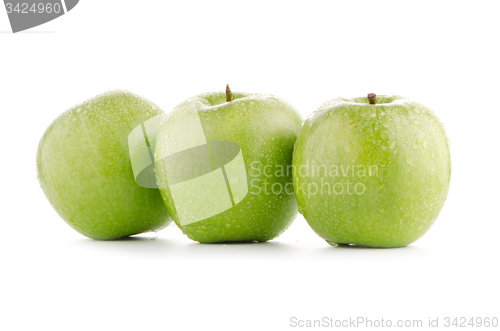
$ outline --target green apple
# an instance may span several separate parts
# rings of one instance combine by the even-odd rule
[[[450,179],[450,162],[449,143],[443,125],[431,110],[411,100],[398,96],[369,96],[351,99],[339,98],[328,101],[306,120],[295,145],[293,160],[294,171],[293,184],[300,211],[316,233],[332,245],[347,244],[375,247],[398,247],[410,244],[426,233],[438,216],[447,196]]]
[[[171,221],[158,189],[144,188],[136,183],[132,169],[128,145],[128,136],[133,128],[153,117],[162,114],[160,108],[148,100],[127,91],[111,91],[79,104],[60,115],[48,128],[40,141],[37,154],[37,169],[39,182],[46,196],[59,215],[74,229],[89,238],[107,240],[159,229],[168,225]]]
[[[155,164],[158,185],[169,212],[176,223],[189,238],[204,243],[235,241],[267,241],[279,235],[291,224],[297,213],[297,204],[293,192],[291,167],[293,147],[301,126],[301,117],[291,105],[273,95],[241,93],[231,93],[227,86],[226,92],[201,94],[180,104],[163,120],[156,143]]]

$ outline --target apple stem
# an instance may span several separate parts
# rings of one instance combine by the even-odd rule
[[[370,104],[373,105],[377,104],[376,103],[376,94],[372,93],[369,93],[367,96]]]
[[[232,101],[232,93],[230,89],[228,84],[226,84],[226,92],[225,90],[226,96],[226,102],[228,102]]]

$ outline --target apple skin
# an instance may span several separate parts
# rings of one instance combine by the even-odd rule
[[[225,93],[213,92],[199,95],[185,101],[172,110],[163,121],[156,142],[155,161],[157,180],[163,198],[170,214],[183,233],[193,240],[202,243],[210,243],[240,241],[268,241],[281,234],[293,221],[297,214],[297,204],[293,193],[291,172],[276,175],[275,169],[282,167],[291,167],[293,147],[302,123],[299,113],[290,104],[272,95],[233,92],[233,101],[226,102]],[[172,195],[171,188],[160,176],[165,170],[165,166],[160,162],[166,148],[184,139],[190,139],[191,132],[184,133],[182,108],[196,102],[203,107],[198,112],[206,139],[210,144],[214,141],[228,141],[236,143],[240,146],[245,166],[248,192],[244,199],[233,207],[213,216],[188,224],[181,224]],[[201,196],[198,202],[201,207],[219,203],[209,196]],[[275,185],[275,195],[271,190],[271,185]],[[263,171],[267,165],[267,170],[268,177]],[[284,188],[281,193],[278,187]],[[177,136],[171,133],[178,132]]]
[[[62,114],[48,127],[39,144],[37,155],[37,169],[40,185],[51,204],[60,216],[74,229],[85,236],[98,240],[108,240],[159,229],[168,225],[171,221],[158,189],[143,188],[136,184],[133,173],[128,148],[128,136],[133,128],[152,117],[163,113],[158,106],[146,99],[127,91],[111,91],[88,100],[70,109]]]
[[[367,97],[350,99],[338,98],[326,102],[306,120],[295,145],[293,163],[295,169],[293,181],[300,212],[315,232],[330,244],[350,244],[373,247],[399,247],[408,245],[421,237],[434,223],[447,197],[451,173],[449,143],[443,125],[431,110],[413,101],[397,96],[377,96],[376,105],[370,105]],[[358,185],[356,192],[353,185]],[[370,176],[369,165],[372,171]]]

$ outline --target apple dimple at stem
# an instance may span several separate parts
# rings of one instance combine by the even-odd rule
[[[369,93],[368,95],[364,97],[354,98],[343,98],[341,99],[345,102],[349,102],[357,104],[368,104],[376,106],[385,106],[391,104],[395,102],[401,102],[402,100],[401,98],[393,96],[394,95],[377,95],[373,93]]]

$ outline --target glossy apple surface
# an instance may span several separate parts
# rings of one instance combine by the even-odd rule
[[[128,136],[133,128],[152,117],[162,113],[158,106],[146,99],[127,91],[113,91],[98,96],[82,103],[61,114],[48,128],[40,141],[37,156],[37,171],[40,184],[49,201],[61,217],[74,229],[89,238],[107,240],[159,229],[165,226],[171,221],[158,189],[143,188],[136,184],[131,165],[128,146]]]
[[[295,145],[293,164],[295,169],[293,182],[300,212],[317,234],[331,244],[351,244],[374,247],[396,247],[408,245],[424,235],[437,218],[447,196],[450,179],[450,162],[449,143],[443,126],[431,110],[413,101],[397,96],[377,96],[372,106],[367,97],[351,99],[339,98],[328,101],[306,120]]]
[[[293,191],[291,170],[286,174],[286,167],[291,168],[293,146],[301,126],[301,118],[295,109],[284,101],[272,95],[233,93],[231,101],[226,101],[226,93],[204,93],[177,106],[163,121],[156,144],[156,173],[161,192],[169,212],[180,229],[191,239],[204,243],[235,241],[267,241],[279,235],[291,224],[297,213],[297,206]]]

